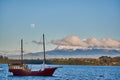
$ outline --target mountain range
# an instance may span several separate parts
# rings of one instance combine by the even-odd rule
[[[114,50],[100,49],[90,49],[86,50],[80,49],[73,50],[69,49],[70,50],[56,50],[46,51],[46,58],[97,58],[101,56],[112,56],[110,57],[120,56],[120,50]],[[42,59],[43,57],[43,52],[37,52],[35,53],[28,53],[24,54],[24,59]],[[20,54],[16,55],[10,55],[7,57],[12,58],[16,58],[14,59],[19,58],[20,58]]]

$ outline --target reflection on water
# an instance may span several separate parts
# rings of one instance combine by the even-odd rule
[[[50,77],[38,76],[12,76],[12,73],[9,73],[8,70],[8,65],[6,64],[0,64],[0,66],[3,66],[4,68],[4,70],[0,70],[0,80],[120,80],[120,67],[118,66],[84,66],[68,65],[61,65],[64,67],[60,68],[59,68],[55,71],[54,76]],[[33,65],[29,65],[29,69],[30,68],[34,70],[38,70],[37,69],[41,68],[41,65],[36,65],[37,64]],[[56,65],[51,65],[54,66]],[[57,64],[56,66],[58,66]]]

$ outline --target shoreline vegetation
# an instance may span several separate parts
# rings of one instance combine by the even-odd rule
[[[46,60],[46,64],[51,64],[66,65],[93,65],[98,66],[96,65],[101,66],[120,66],[120,56],[114,57],[104,56],[102,56],[98,58],[62,58],[56,59],[58,58],[48,59]],[[0,64],[4,64],[15,63],[20,63],[21,61],[17,59],[10,59],[7,57],[0,56]],[[42,62],[42,59],[25,59],[24,58],[23,63],[28,64],[42,64],[43,60]]]

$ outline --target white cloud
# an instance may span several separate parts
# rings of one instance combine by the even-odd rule
[[[82,40],[78,37],[76,36],[69,36],[67,37],[63,38],[65,39],[59,40],[52,40],[52,43],[57,45],[70,46],[86,46],[87,44]]]
[[[38,45],[40,45],[44,43],[40,41],[39,42],[34,40],[33,40],[32,43],[34,43]]]
[[[35,24],[30,24],[31,28],[35,28]]]
[[[66,37],[60,40],[52,40],[51,43],[57,45],[57,48],[55,49],[75,49],[73,50],[78,49],[89,49],[93,48],[106,49],[120,49],[120,41],[115,40],[111,39],[105,38],[99,40],[94,37],[86,39],[80,39],[79,37],[75,36],[69,36],[67,37]]]

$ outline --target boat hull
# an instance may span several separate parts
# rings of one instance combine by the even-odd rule
[[[9,71],[13,73],[14,76],[53,76],[54,73],[57,68],[55,67],[53,68],[45,68],[44,70],[34,71],[28,71],[20,69],[9,69]]]

